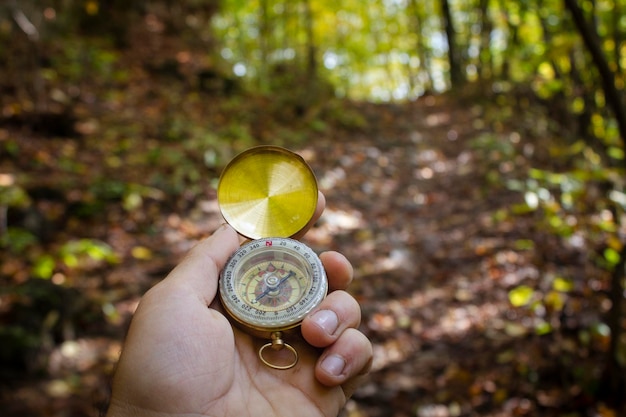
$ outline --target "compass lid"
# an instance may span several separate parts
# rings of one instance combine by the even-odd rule
[[[312,217],[317,206],[318,194],[317,182],[314,173],[302,157],[286,149],[275,146],[257,146],[244,151],[235,157],[224,169],[221,175],[217,191],[218,204],[226,221],[242,235],[252,239],[258,239],[264,237],[290,237],[302,229]]]

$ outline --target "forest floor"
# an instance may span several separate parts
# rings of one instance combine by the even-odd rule
[[[343,417],[617,416],[596,397],[608,338],[599,317],[605,310],[606,273],[597,267],[579,235],[557,236],[544,222],[543,214],[529,209],[523,188],[532,169],[552,167],[548,147],[555,136],[546,118],[530,105],[516,113],[515,104],[450,95],[427,96],[408,104],[377,104],[336,101],[312,110],[315,114],[292,120],[269,102],[228,101],[213,107],[210,96],[176,93],[177,84],[155,92],[148,84],[137,82],[101,97],[83,87],[81,103],[74,105],[76,137],[49,135],[14,122],[0,127],[0,179],[5,187],[16,183],[29,195],[29,204],[8,211],[15,227],[13,245],[2,251],[0,314],[3,336],[0,406],[3,416],[93,416],[107,400],[110,379],[128,323],[142,293],[163,277],[198,239],[209,234],[222,222],[214,191],[221,167],[237,152],[258,143],[279,143],[301,154],[312,165],[328,204],[324,215],[303,240],[317,251],[332,249],[344,253],[355,266],[355,279],[350,291],[362,305],[362,329],[374,345],[373,371],[345,408]],[[515,297],[528,297],[528,302],[517,302]]]

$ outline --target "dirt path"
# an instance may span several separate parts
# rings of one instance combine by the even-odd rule
[[[509,158],[521,141],[520,133],[490,126],[480,106],[455,105],[446,100],[430,98],[408,107],[383,106],[366,108],[365,116],[376,128],[347,139],[336,137],[308,147],[329,204],[319,229],[308,237],[313,245],[333,247],[349,256],[356,268],[356,278],[352,290],[361,303],[364,317],[362,328],[374,343],[375,358],[369,382],[359,390],[346,409],[345,416],[488,416],[537,415],[541,409],[559,406],[566,396],[552,384],[560,378],[558,361],[546,356],[550,347],[532,335],[531,318],[511,308],[507,291],[521,283],[537,281],[542,274],[537,265],[537,251],[542,249],[530,243],[535,231],[525,229],[526,220],[506,218],[509,209],[523,197],[503,187],[504,179],[525,173],[527,160]],[[534,384],[540,378],[548,388],[537,397]]]
[[[532,217],[511,217],[511,208],[523,198],[503,185],[509,180],[525,177],[529,162],[521,156],[527,144],[522,131],[507,128],[478,104],[453,101],[450,97],[429,97],[408,105],[361,105],[354,108],[366,122],[359,128],[329,130],[321,137],[298,149],[313,167],[327,199],[327,211],[304,240],[316,250],[334,249],[345,253],[355,266],[355,281],[350,289],[363,307],[362,329],[374,342],[373,372],[345,409],[344,417],[549,416],[554,412],[587,404],[583,381],[575,378],[572,363],[579,359],[575,340],[558,333],[537,336],[537,313],[510,307],[509,290],[519,284],[545,285],[548,278],[580,266],[555,259],[553,242],[534,227]],[[32,369],[45,362],[46,375],[25,374],[10,381],[0,392],[0,407],[10,416],[31,414],[45,416],[94,415],[94,404],[107,399],[108,379],[119,351],[126,325],[141,294],[170,269],[198,238],[211,232],[222,222],[208,180],[204,192],[182,194],[181,201],[170,201],[140,187],[141,211],[121,208],[128,200],[113,201],[100,216],[84,223],[70,219],[58,237],[59,243],[81,233],[104,240],[123,259],[115,266],[88,269],[67,287],[40,280],[30,280],[45,287],[42,294],[60,290],[60,306],[75,302],[74,316],[60,317],[50,330],[72,331],[64,341],[50,345],[31,358]],[[159,159],[160,167],[128,165],[126,173],[103,165],[102,158],[116,143],[100,142],[91,155],[72,142],[47,140],[27,142],[51,181],[66,174],[56,170],[55,149],[70,153],[76,183],[93,189],[71,191],[80,203],[95,192],[87,174],[101,170],[96,179],[119,174],[103,184],[106,196],[117,191],[116,187],[150,177],[144,170],[162,169],[164,177],[177,175],[178,162],[172,158],[171,167]],[[540,318],[556,327],[560,314],[547,311]],[[24,259],[3,265],[4,272],[29,265]],[[25,149],[20,155],[26,165],[34,158]],[[142,161],[129,152],[125,164]],[[63,212],[65,203],[55,202],[55,210]],[[598,358],[588,353],[583,359],[590,362]],[[138,150],[154,153],[159,147]]]

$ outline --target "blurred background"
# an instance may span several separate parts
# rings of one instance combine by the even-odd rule
[[[312,166],[328,202],[325,214],[303,240],[317,251],[332,249],[345,253],[355,266],[355,281],[350,290],[364,311],[361,329],[374,342],[374,370],[343,411],[342,417],[626,416],[624,280],[626,218],[624,81],[626,66],[626,0],[464,0],[280,1],[198,0],[190,1],[4,0],[0,5],[0,415],[5,416],[94,416],[106,408],[111,377],[130,318],[142,294],[171,270],[189,248],[222,223],[214,192],[222,168],[238,152],[258,144],[283,145],[301,154]]]

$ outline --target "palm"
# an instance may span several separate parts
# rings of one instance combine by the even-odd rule
[[[314,350],[301,345],[297,348],[301,355],[298,365],[293,369],[285,371],[271,369],[261,363],[257,355],[258,344],[250,337],[235,329],[238,348],[230,355],[225,355],[225,360],[233,360],[232,373],[233,379],[223,386],[227,394],[218,400],[220,407],[224,407],[224,416],[292,416],[296,414],[300,416],[336,416],[345,399],[341,387],[330,388],[324,387],[316,381],[313,372],[316,356],[310,351]]]
[[[146,302],[137,312],[137,316],[150,313],[152,322],[160,323],[159,327],[142,328],[141,324],[133,330],[133,337],[142,337],[142,344],[152,346],[153,350],[149,356],[142,350],[125,352],[125,360],[133,363],[142,380],[132,385],[143,391],[134,393],[135,398],[149,398],[149,407],[174,415],[267,416],[293,416],[296,403],[299,416],[336,416],[345,399],[341,387],[327,388],[316,381],[313,371],[317,355],[316,350],[300,342],[295,344],[300,356],[298,364],[292,369],[285,371],[271,369],[263,364],[257,356],[259,341],[232,327],[226,318],[215,309],[209,309],[198,298],[196,304],[191,304],[186,296],[175,297],[170,293],[165,305],[161,303],[153,308],[152,303]],[[154,362],[160,364],[155,369]]]

